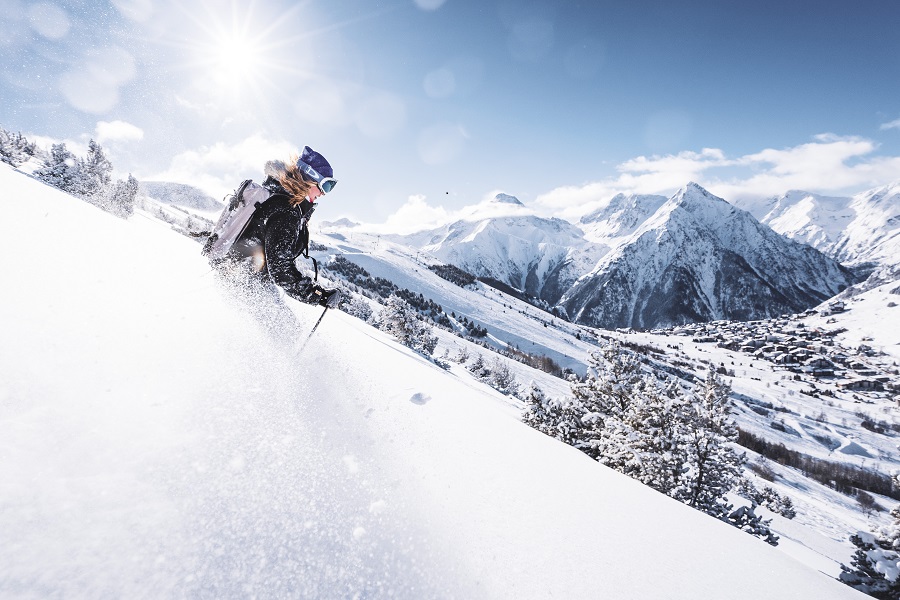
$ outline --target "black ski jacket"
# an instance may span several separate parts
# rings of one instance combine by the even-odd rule
[[[264,280],[271,280],[292,297],[302,301],[310,301],[315,285],[312,279],[302,274],[295,266],[295,260],[307,249],[309,237],[307,222],[314,208],[313,203],[305,200],[298,205],[292,206],[286,191],[271,178],[262,184],[274,194],[258,208],[237,245],[243,249],[238,251],[245,256],[251,256],[253,248],[262,249],[261,256],[263,263],[259,270],[259,276]]]

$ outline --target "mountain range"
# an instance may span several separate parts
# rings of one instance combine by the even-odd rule
[[[713,320],[753,320],[800,312],[823,302],[857,281],[857,276],[834,258],[808,244],[777,232],[751,215],[692,182],[669,198],[656,195],[617,195],[608,205],[582,218],[577,226],[566,221],[519,214],[505,217],[467,218],[438,229],[393,238],[488,281],[498,281],[579,324],[605,328],[654,328]],[[509,203],[508,197],[495,201]]]
[[[845,197],[830,197],[796,190],[756,203],[732,204],[692,182],[671,196],[620,194],[576,222],[537,216],[512,195],[498,194],[489,202],[470,209],[462,218],[443,226],[405,235],[384,235],[384,239],[412,248],[424,258],[456,266],[488,283],[573,322],[594,327],[650,329],[717,320],[755,320],[802,312],[831,298],[879,269],[878,282],[894,277],[900,260],[900,182]],[[142,192],[187,209],[208,211],[221,205],[214,200],[199,202],[195,194],[156,183],[142,185]],[[359,230],[359,225],[345,219],[320,225],[332,231]]]
[[[900,181],[887,185],[864,191],[849,197],[829,197],[803,191],[791,191],[762,203],[745,207],[762,222],[786,237],[809,244],[847,266],[855,267],[900,266]]]

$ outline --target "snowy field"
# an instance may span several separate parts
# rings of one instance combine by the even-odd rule
[[[216,283],[196,244],[140,213],[125,222],[4,167],[0,168],[3,211],[12,226],[1,239],[8,284],[0,306],[0,538],[0,596],[12,598],[326,597],[473,598],[864,598],[808,563],[655,492],[524,426],[509,402],[453,369],[446,371],[403,348],[382,333],[343,313],[331,311],[302,355],[273,341]],[[301,327],[309,330],[320,310],[291,304]]]

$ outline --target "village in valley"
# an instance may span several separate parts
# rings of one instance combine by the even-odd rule
[[[802,314],[762,321],[740,322],[712,322],[681,326],[668,331],[674,336],[689,336],[694,343],[714,343],[719,347],[767,361],[795,375],[795,380],[807,380],[828,391],[850,391],[864,393],[858,401],[877,398],[896,398],[900,388],[900,372],[896,358],[863,342],[852,348],[835,339],[845,331],[834,318],[829,319],[824,327],[807,325],[804,319],[813,316],[827,317],[848,312],[849,306],[844,301],[836,300],[817,310],[810,310]]]

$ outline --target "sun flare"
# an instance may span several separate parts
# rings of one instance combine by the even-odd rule
[[[214,41],[210,49],[210,60],[214,72],[218,75],[223,75],[230,79],[246,79],[263,69],[265,64],[265,55],[262,45],[257,41],[244,34],[237,33],[224,36]]]

